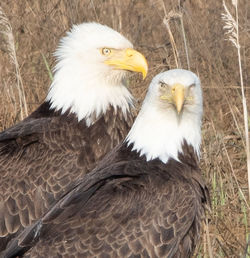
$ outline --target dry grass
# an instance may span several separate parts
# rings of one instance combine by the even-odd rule
[[[238,0],[233,0],[232,5],[234,9],[235,15],[235,17],[232,15],[224,1],[223,2],[224,13],[222,13],[222,19],[225,23],[224,30],[226,31],[225,33],[228,38],[228,39],[233,45],[236,48],[237,52],[239,68],[239,74],[240,80],[243,110],[244,125],[245,131],[245,146],[247,159],[248,181],[249,199],[250,197],[250,155],[249,140],[248,119],[248,113],[246,100],[245,93],[243,77],[242,69],[241,54],[240,47],[241,49],[240,41],[239,28],[238,7]]]
[[[224,11],[222,1],[214,0],[207,1],[203,0],[150,0],[127,1],[117,0],[90,0],[86,1],[74,0],[28,1],[2,0],[0,4],[9,20],[12,27],[15,43],[16,55],[25,92],[29,113],[35,109],[44,99],[50,82],[50,70],[54,63],[52,54],[60,38],[69,28],[71,24],[94,20],[108,25],[121,32],[134,42],[135,47],[145,53],[149,61],[150,69],[148,78],[142,83],[136,75],[131,82],[132,91],[141,101],[145,94],[147,86],[154,75],[163,70],[179,67],[188,68],[200,75],[203,86],[204,94],[203,147],[201,165],[211,193],[212,210],[208,214],[208,218],[201,243],[196,252],[197,257],[250,257],[249,236],[250,216],[247,177],[247,166],[244,122],[240,79],[237,52],[225,38],[221,16]],[[17,100],[18,92],[14,86],[17,82],[16,73],[3,40],[0,35],[0,83],[1,91],[0,128],[4,129],[20,120],[20,107]],[[246,0],[240,0],[238,4],[239,32],[241,47],[242,78],[245,84],[245,93],[249,109],[250,89],[250,78],[246,75],[250,68],[250,2]],[[234,10],[229,0],[225,2],[234,16]],[[248,127],[250,121],[248,116]]]
[[[20,115],[21,119],[28,115],[27,108],[26,98],[25,96],[24,89],[22,81],[22,78],[20,74],[20,70],[19,65],[17,60],[15,42],[13,33],[11,25],[8,19],[3,11],[1,7],[0,8],[0,30],[2,38],[2,42],[5,46],[10,58],[11,63],[13,64],[15,68],[16,86],[17,91],[19,99]],[[8,96],[11,96],[15,98],[15,93],[14,95],[12,90],[12,94]]]

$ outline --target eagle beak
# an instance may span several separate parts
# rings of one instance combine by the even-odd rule
[[[147,76],[148,69],[148,65],[145,57],[139,52],[133,49],[129,48],[125,49],[119,50],[113,48],[112,52],[109,56],[104,62],[105,63],[117,69],[127,70],[135,72],[138,72],[142,73],[143,79]]]
[[[185,94],[185,90],[183,85],[181,84],[174,84],[172,88],[172,92],[174,103],[176,107],[178,114],[180,113],[183,107]]]

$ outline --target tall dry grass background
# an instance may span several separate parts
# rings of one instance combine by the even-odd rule
[[[162,71],[178,67],[183,68],[188,68],[197,73],[201,78],[204,94],[204,109],[202,155],[201,163],[202,171],[210,188],[211,198],[211,210],[205,223],[201,244],[197,248],[195,256],[200,257],[250,257],[250,217],[247,175],[246,140],[242,102],[242,93],[237,49],[228,40],[223,29],[225,22],[220,15],[225,12],[222,0],[133,0],[129,1],[119,0],[64,0],[38,1],[24,0],[20,1],[12,0],[1,0],[0,5],[0,30],[5,33],[0,33],[0,129],[4,129],[18,122],[25,114],[25,104],[29,114],[44,100],[52,77],[51,69],[54,65],[53,53],[60,39],[73,24],[88,21],[96,21],[110,26],[127,36],[134,44],[136,48],[145,54],[149,62],[149,75],[143,83],[138,76],[133,76],[130,83],[132,92],[138,99],[138,108],[145,95],[147,87],[153,76]],[[240,60],[242,67],[242,79],[244,83],[244,92],[249,112],[250,102],[250,32],[250,0],[238,0],[238,31],[240,43]],[[232,17],[236,17],[235,8],[231,0],[226,0],[226,5]],[[7,25],[1,22],[1,15],[7,19]],[[6,27],[12,36],[6,37]],[[247,123],[250,128],[250,119],[248,114]]]

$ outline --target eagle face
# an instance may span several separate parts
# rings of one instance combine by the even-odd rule
[[[153,79],[149,92],[152,96],[156,95],[156,100],[161,108],[167,110],[171,110],[180,116],[184,113],[193,112],[198,113],[202,112],[202,93],[200,85],[200,81],[198,77],[193,73],[189,71],[181,69],[175,69],[160,74]]]
[[[148,68],[147,67],[147,62],[145,58],[142,54],[135,50],[131,48],[119,49],[110,48],[104,47],[106,48],[101,48],[101,51],[102,55],[106,57],[104,61],[104,63],[116,70],[128,71],[141,72],[143,76],[143,80],[146,77]]]
[[[65,37],[61,39],[60,45],[55,54],[55,55],[59,61],[58,67],[60,68],[66,65],[67,61],[71,63],[72,67],[74,67],[75,75],[79,72],[79,74],[84,73],[84,70],[88,70],[89,77],[92,76],[101,77],[108,80],[112,85],[112,77],[114,77],[114,83],[116,83],[118,73],[122,79],[126,74],[126,71],[130,71],[142,73],[144,78],[146,76],[148,68],[146,59],[141,53],[133,49],[132,43],[119,33],[115,31],[107,26],[95,23],[84,23],[79,25],[74,25],[72,29]],[[63,60],[62,64],[59,63]]]

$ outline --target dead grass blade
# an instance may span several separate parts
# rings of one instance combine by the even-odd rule
[[[225,13],[222,13],[222,19],[225,23],[224,29],[225,33],[229,40],[237,50],[238,61],[240,78],[241,90],[242,97],[243,113],[244,121],[245,139],[246,145],[247,165],[248,177],[248,181],[249,199],[250,197],[250,150],[249,143],[248,122],[248,116],[246,100],[245,93],[243,78],[241,59],[240,45],[239,38],[239,29],[238,8],[238,2],[237,0],[233,0],[232,3],[235,9],[235,19],[233,16],[230,12],[225,3],[225,1],[223,1],[223,5]]]
[[[0,34],[2,34],[5,42],[8,53],[10,57],[11,62],[13,63],[15,67],[16,79],[16,85],[18,92],[19,99],[20,113],[21,119],[28,115],[26,99],[24,91],[24,89],[21,76],[16,54],[15,42],[13,33],[11,25],[9,21],[2,8],[0,6]]]

